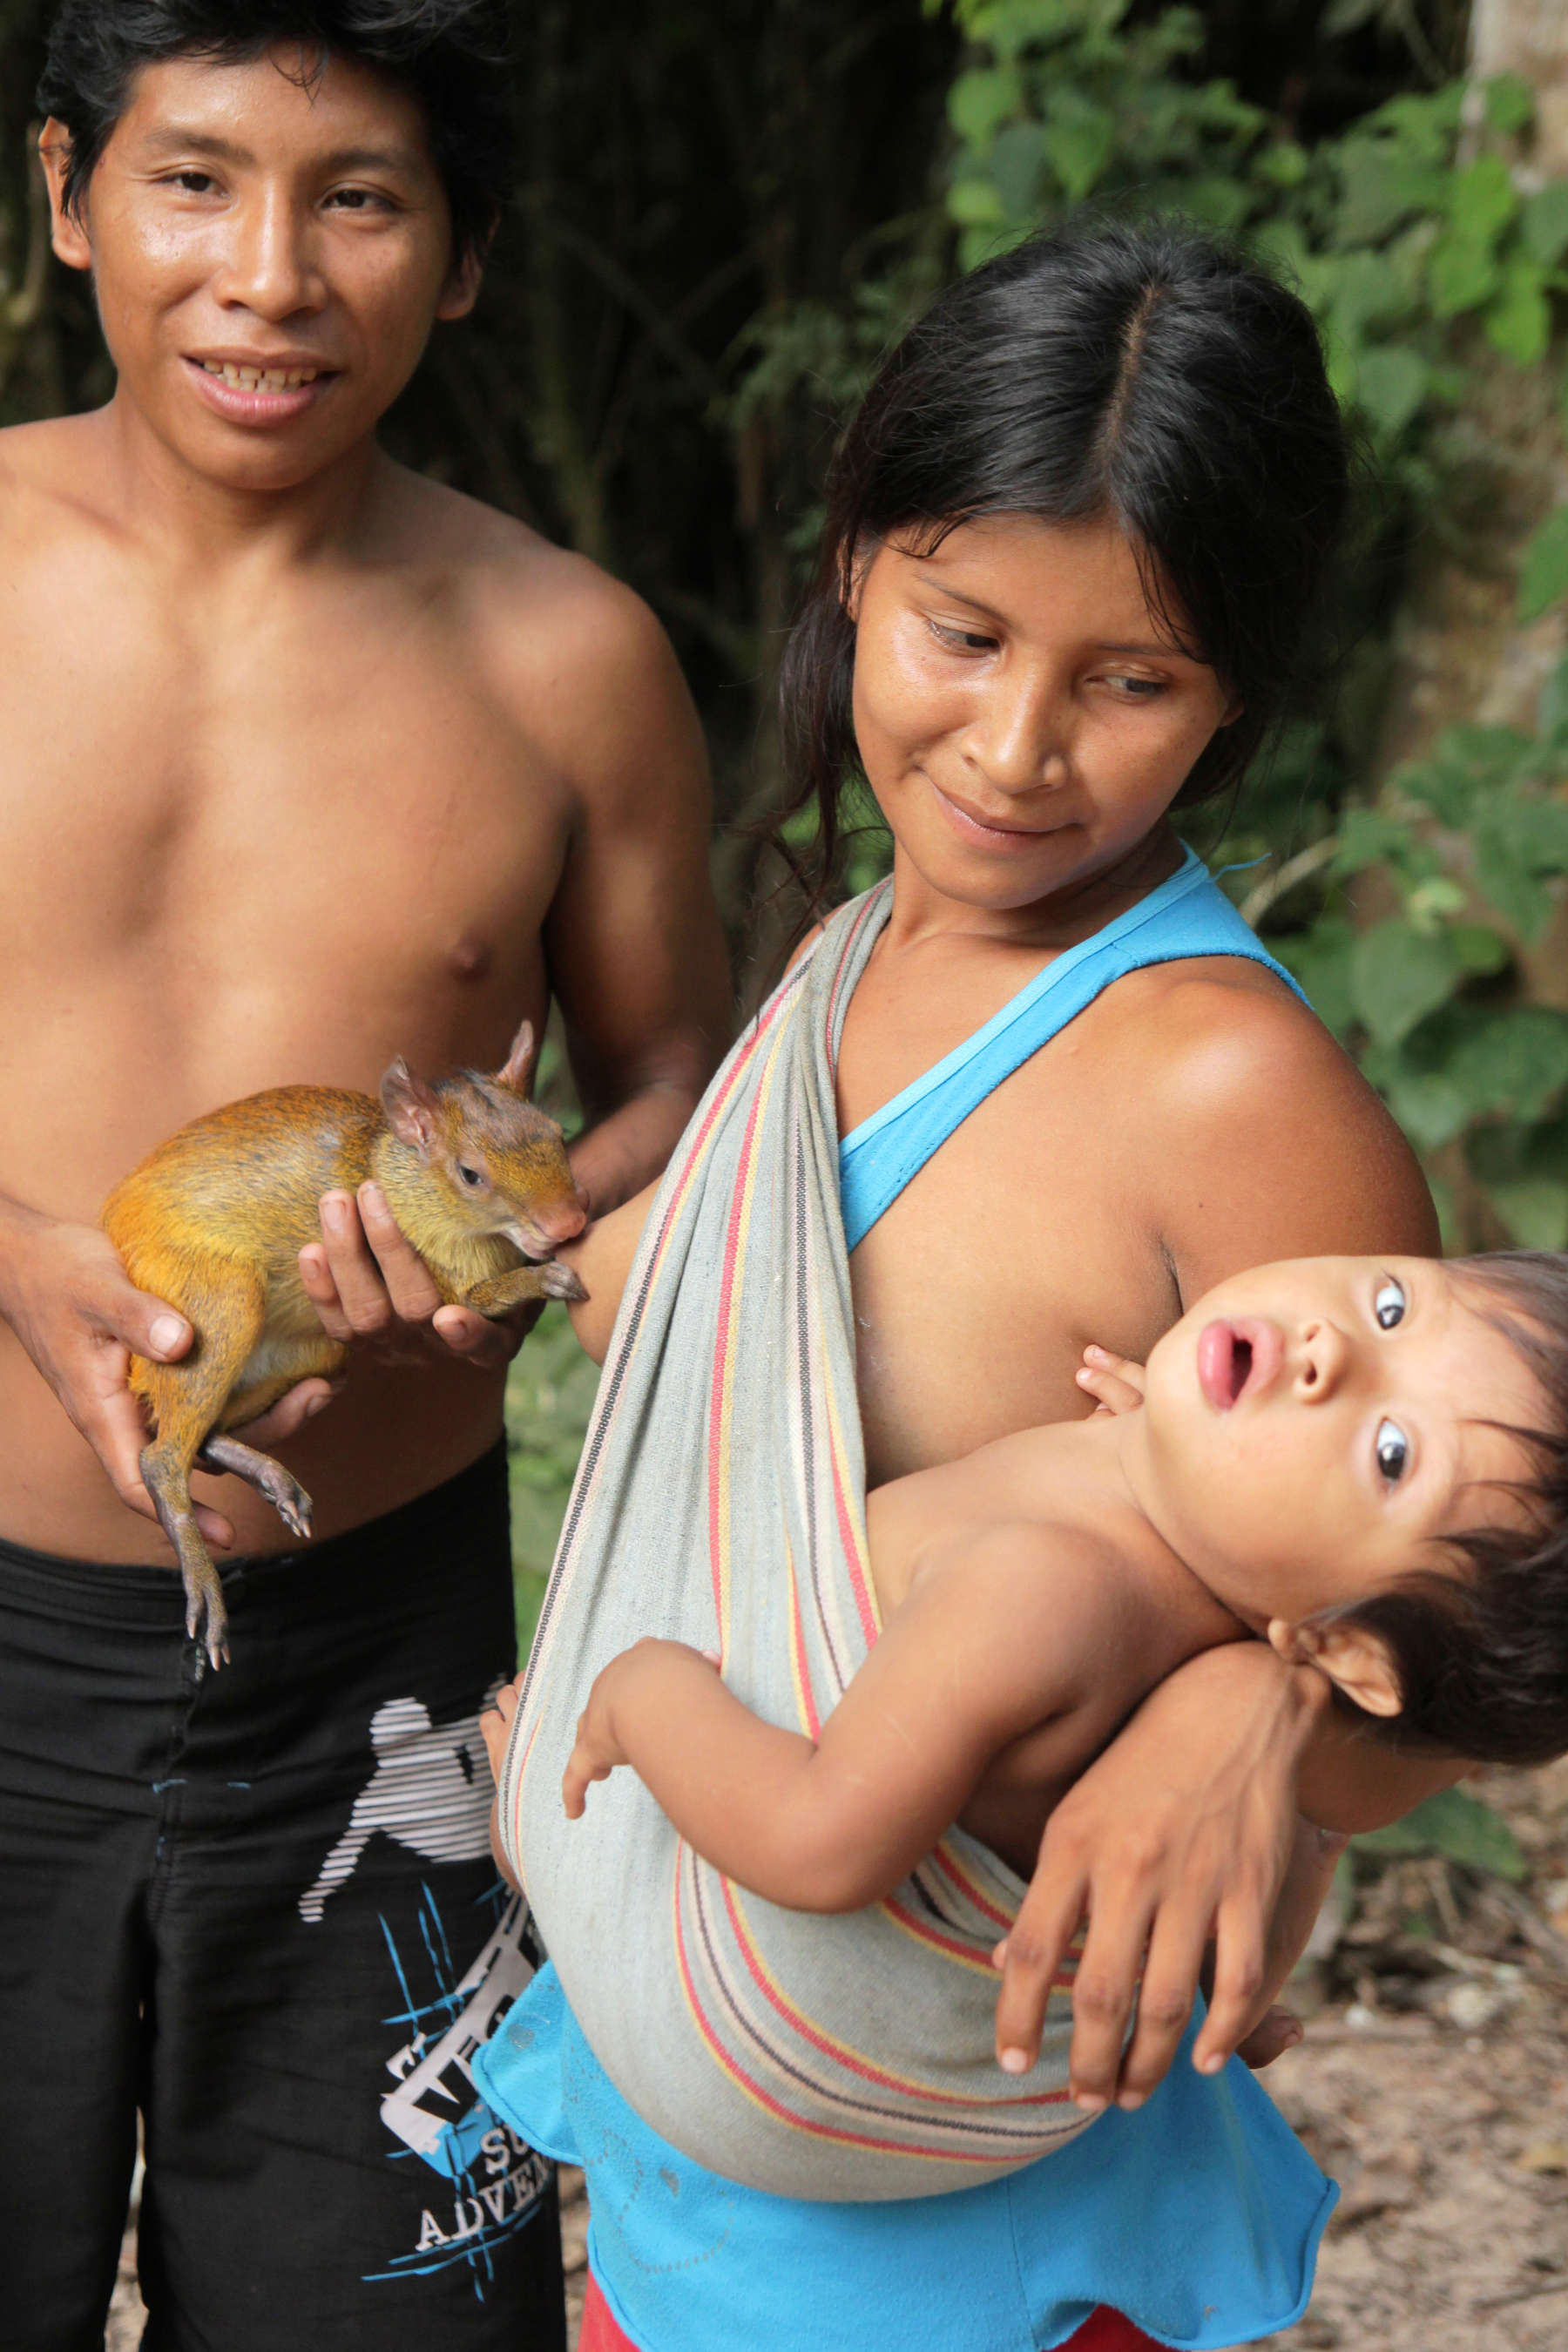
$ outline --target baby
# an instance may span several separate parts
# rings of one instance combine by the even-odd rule
[[[816,1741],[758,1718],[723,1685],[717,1659],[677,1643],[647,1639],[616,1658],[593,1683],[563,1783],[567,1814],[582,1815],[587,1784],[629,1764],[696,1852],[741,1885],[791,1909],[847,1912],[887,1896],[955,1821],[1027,1876],[1051,1808],[1148,1691],[1199,1649],[1255,1636],[1326,1675],[1342,1704],[1391,1734],[1468,1758],[1531,1763],[1568,1749],[1568,1258],[1510,1252],[1470,1261],[1314,1259],[1268,1265],[1227,1281],[1204,1297],[1153,1349],[1139,1408],[1026,1431],[879,1488],[867,1506],[881,1634]],[[1026,2053],[1004,2049],[1001,2064],[1023,2072]]]

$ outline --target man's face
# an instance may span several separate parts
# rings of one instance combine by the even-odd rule
[[[74,220],[58,207],[62,127],[47,125],[43,142],[56,194],[55,248],[65,262],[92,270],[103,330],[126,398],[170,450],[202,477],[238,490],[280,491],[311,478],[366,436],[412,374],[435,319],[459,316],[472,304],[478,271],[452,267],[450,215],[416,100],[365,68],[332,56],[315,78],[311,53],[285,43],[247,64],[184,58],[141,69]]]

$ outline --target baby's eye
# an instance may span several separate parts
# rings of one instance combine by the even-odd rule
[[[1392,1277],[1386,1277],[1380,1285],[1374,1295],[1373,1307],[1375,1319],[1383,1329],[1391,1329],[1402,1322],[1406,1307],[1405,1295],[1401,1285]]]
[[[1409,1445],[1405,1433],[1390,1419],[1385,1418],[1379,1423],[1375,1442],[1375,1455],[1380,1475],[1390,1485],[1396,1483],[1404,1474],[1408,1460]]]

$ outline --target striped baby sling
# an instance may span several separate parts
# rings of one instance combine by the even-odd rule
[[[1065,1985],[1053,1991],[1039,2063],[1025,2077],[1004,2075],[994,2060],[994,1945],[1016,1912],[1022,1884],[996,1857],[956,1828],[888,1899],[844,1917],[812,1916],[775,1907],[724,1878],[687,1847],[631,1770],[591,1790],[584,1821],[565,1821],[560,1783],[592,1677],[614,1654],[650,1633],[720,1652],[727,1685],[764,1718],[814,1737],[878,1637],[877,1606],[866,1555],[863,1462],[847,1258],[840,1207],[835,1069],[845,1010],[891,904],[886,884],[838,910],[752,1024],[714,1079],[665,1174],[628,1278],[543,1607],[500,1782],[501,1833],[573,2011],[611,2081],[656,2131],[710,2170],[775,2194],[830,2200],[882,2200],[972,2186],[1032,2162],[1085,2126],[1065,2086],[1070,2008]]]

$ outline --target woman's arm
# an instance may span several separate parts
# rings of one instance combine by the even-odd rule
[[[577,1240],[558,1249],[557,1256],[575,1271],[589,1295],[583,1301],[570,1305],[568,1310],[578,1341],[594,1361],[603,1365],[626,1283],[658,1185],[656,1181],[607,1214],[594,1221]]]
[[[1207,1945],[1215,1943],[1213,2000],[1194,2055],[1202,2072],[1218,2071],[1266,2006],[1268,1941],[1302,1813],[1336,1832],[1389,1821],[1468,1769],[1458,1760],[1414,1759],[1346,1731],[1321,1675],[1285,1665],[1261,1643],[1241,1643],[1190,1660],[1153,1693],[1058,1806],[1047,1828],[1034,1883],[1007,1943],[997,2032],[1035,2053],[1051,1975],[1087,1911],[1089,1924],[1075,1985],[1074,2089],[1137,2106],[1167,2072],[1192,2009]],[[1149,1152],[1155,1243],[1173,1276],[1174,1314],[1230,1274],[1282,1258],[1334,1254],[1435,1255],[1436,1219],[1415,1160],[1384,1108],[1328,1034],[1302,1008],[1240,966],[1192,965],[1139,977],[1150,997],[1130,1038],[1124,1084],[1135,1089],[1159,1150]]]

